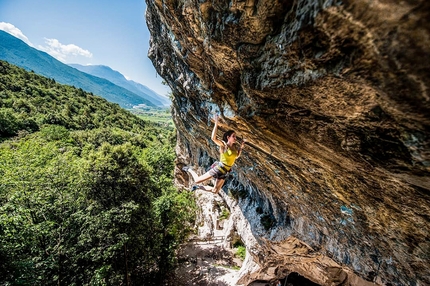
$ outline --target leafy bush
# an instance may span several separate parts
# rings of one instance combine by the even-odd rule
[[[238,246],[236,249],[236,255],[243,261],[245,259],[246,255],[246,250],[245,246]]]
[[[221,215],[220,213],[219,219],[221,220],[228,219],[230,215],[230,211],[226,208],[224,208],[226,207],[222,208]]]
[[[236,251],[236,256],[238,256],[242,261],[245,259],[246,255],[246,248],[244,244],[240,238],[240,237],[236,236],[233,242],[233,247]]]

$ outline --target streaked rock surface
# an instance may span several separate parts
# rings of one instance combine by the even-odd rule
[[[395,1],[267,0],[155,0],[148,1],[147,20],[152,37],[149,55],[158,71],[173,90],[173,115],[178,131],[177,183],[188,187],[188,176],[179,169],[184,165],[200,166],[202,173],[218,156],[218,151],[210,139],[212,114],[220,111],[222,119],[219,134],[231,128],[249,142],[224,190],[241,212],[235,227],[246,242],[249,259],[242,268],[240,283],[247,284],[255,280],[281,278],[294,271],[320,285],[370,285],[372,281],[380,285],[430,285],[430,139],[430,2],[422,0]]]

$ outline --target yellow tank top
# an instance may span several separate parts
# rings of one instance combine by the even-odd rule
[[[230,170],[233,165],[235,161],[238,156],[238,152],[237,150],[233,150],[229,148],[227,148],[227,150],[223,153],[220,156],[220,161],[224,166],[227,170]]]

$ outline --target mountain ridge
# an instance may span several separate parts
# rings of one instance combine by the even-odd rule
[[[105,65],[91,65],[71,64],[67,64],[70,66],[82,72],[95,76],[106,79],[113,83],[130,91],[144,98],[148,97],[150,101],[160,107],[169,106],[171,102],[168,98],[157,93],[152,90],[146,86],[137,82],[128,79],[122,74],[118,71],[114,70],[110,67]]]
[[[106,79],[82,72],[59,61],[45,52],[36,49],[31,47],[21,40],[6,32],[0,30],[0,59],[4,60],[10,63],[44,76],[55,79],[57,82],[77,87],[100,96],[111,102],[119,104],[122,108],[131,108],[136,105],[143,104],[153,107],[157,106],[149,100],[113,83]]]

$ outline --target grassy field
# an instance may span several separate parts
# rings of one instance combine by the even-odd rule
[[[146,107],[148,108],[130,109],[129,110],[129,111],[144,120],[153,122],[157,123],[161,126],[169,128],[174,128],[174,126],[171,113],[170,108],[156,108]]]

